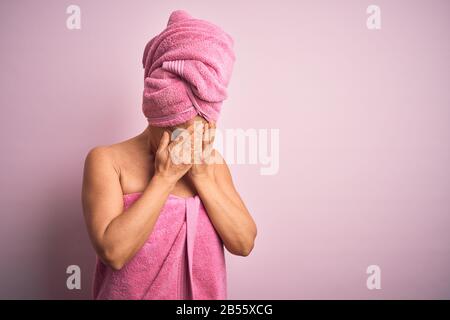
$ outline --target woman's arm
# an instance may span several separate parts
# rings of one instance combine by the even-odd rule
[[[202,176],[193,178],[192,180],[214,226],[224,243],[224,245],[230,253],[243,256],[248,256],[254,247],[254,243],[257,233],[257,227],[235,188],[227,165],[225,164],[217,164],[215,170],[215,178],[203,177]]]
[[[254,243],[257,233],[257,227],[245,205],[235,188],[232,179],[229,169],[224,159],[216,150],[212,150],[212,145],[213,139],[207,134],[209,128],[207,124],[204,131],[203,152],[210,153],[213,160],[208,164],[207,156],[203,158],[201,164],[194,164],[188,173],[204,204],[212,223],[223,241],[225,246],[230,253],[243,256],[248,256],[254,247]],[[212,125],[211,130],[216,129]]]
[[[168,155],[169,149],[181,141],[180,139],[169,144],[170,139],[169,134],[165,132],[159,146],[155,159],[155,174],[139,199],[130,206],[124,214],[123,197],[118,171],[113,164],[108,147],[95,148],[89,152],[85,162],[82,196],[84,214],[90,238],[99,257],[107,264],[116,270],[121,269],[136,253],[142,247],[149,236],[156,222],[160,212],[168,196],[178,180],[190,167],[184,164],[173,165]]]

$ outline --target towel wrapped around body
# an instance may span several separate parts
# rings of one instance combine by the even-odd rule
[[[136,254],[122,269],[117,271],[112,269],[97,258],[93,289],[93,298],[99,300],[220,300],[227,299],[227,277],[223,243],[211,222],[202,202],[198,196],[183,198],[170,194],[149,237],[144,245]],[[143,193],[124,194],[124,206],[126,211]]]

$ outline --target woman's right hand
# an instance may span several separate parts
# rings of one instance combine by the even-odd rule
[[[169,132],[165,130],[162,136],[157,150],[155,156],[155,176],[160,177],[174,184],[189,171],[192,165],[190,141],[182,134],[178,135],[176,139],[170,142],[170,136]]]

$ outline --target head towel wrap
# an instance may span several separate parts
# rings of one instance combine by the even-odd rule
[[[150,40],[145,47],[142,62],[145,69],[144,78],[144,86],[142,110],[150,125],[158,126],[173,126],[190,120],[197,114],[203,116],[206,120],[214,122],[218,120],[222,104],[227,97],[227,87],[231,77],[235,56],[233,49],[234,42],[233,38],[219,27],[207,21],[193,18],[185,10],[178,10],[171,13],[165,30]]]

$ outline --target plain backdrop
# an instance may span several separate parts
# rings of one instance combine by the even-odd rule
[[[229,299],[350,299],[450,298],[450,43],[450,1],[360,1],[122,1],[90,0],[16,1],[0,1],[0,145],[1,149],[0,298],[80,299],[90,297],[95,254],[90,244],[82,215],[80,192],[84,159],[90,148],[122,141],[140,133],[147,126],[140,107],[143,87],[142,52],[148,40],[163,30],[172,10],[184,9],[194,16],[214,22],[233,35],[237,59],[229,89],[229,99],[224,102],[219,129],[279,129],[279,169],[276,175],[260,175],[261,164],[230,165],[236,186],[257,223],[258,235],[253,252],[246,258],[227,254]],[[81,266],[82,290],[67,290],[65,269],[70,265]],[[81,30],[66,29],[66,9],[71,3],[81,7]],[[368,30],[366,8],[372,3],[381,7],[381,30]],[[368,290],[366,269],[370,264],[381,267],[381,290]]]

